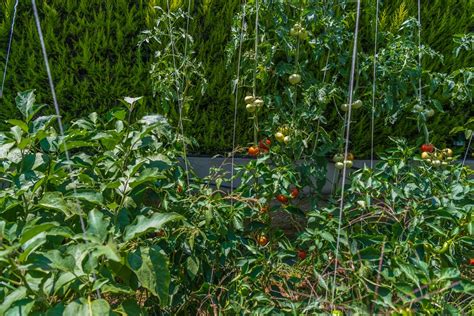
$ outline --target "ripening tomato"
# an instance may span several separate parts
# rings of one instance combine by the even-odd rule
[[[275,137],[277,141],[281,143],[282,142],[284,142],[284,137],[285,137],[283,133],[281,132],[277,132],[276,134],[275,132]]]
[[[421,158],[425,160],[425,159],[429,159],[430,158],[430,154],[427,152],[422,152],[421,157]]]
[[[268,238],[264,235],[260,235],[257,239],[258,244],[261,246],[265,246],[268,242]]]
[[[350,151],[347,156],[347,160],[351,160],[352,162],[354,160],[354,156]]]
[[[305,251],[300,249],[299,251],[298,249],[297,255],[300,260],[304,260],[306,258],[307,254]]]
[[[350,168],[348,169],[352,168],[353,164],[353,161],[351,160],[345,160],[344,163],[345,166],[346,164],[346,168]]]
[[[431,144],[423,144],[421,147],[421,151],[423,152],[427,152],[432,153],[434,150],[434,146]]]
[[[265,205],[260,208],[260,213],[265,214],[266,212],[267,214],[269,210],[269,206],[267,205]]]
[[[177,192],[177,193],[181,194],[183,191],[183,187],[180,185],[178,185],[176,190]]]
[[[248,148],[248,153],[249,155],[254,157],[258,155],[259,153],[259,148],[255,146],[252,146]]]
[[[257,107],[255,108],[259,108],[263,107],[264,103],[264,101],[262,99],[258,98],[253,102],[254,107],[255,106]]]
[[[258,146],[259,144],[259,148],[266,152],[268,152],[271,144],[271,141],[268,139],[264,139],[266,140],[260,140]]]
[[[294,188],[292,189],[290,194],[293,199],[297,198],[299,196],[299,192],[298,188]]]
[[[285,196],[281,194],[277,195],[276,199],[280,202],[284,204],[287,204],[288,202],[288,198]]]
[[[447,157],[452,157],[453,153],[453,151],[449,148],[445,148],[443,151],[444,155]]]

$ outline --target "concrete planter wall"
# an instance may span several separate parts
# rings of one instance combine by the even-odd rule
[[[188,160],[191,166],[197,175],[202,178],[208,176],[211,168],[221,168],[230,175],[231,171],[231,162],[230,158],[214,157],[193,156],[189,156]],[[330,162],[328,164],[328,169],[326,177],[326,183],[323,189],[323,194],[327,194],[331,192],[335,175],[334,163]],[[370,165],[370,160],[355,160],[352,169],[349,169],[349,173],[360,168]],[[235,158],[234,161],[235,165],[244,165],[251,161],[251,158]],[[469,160],[465,162],[470,168],[474,168],[474,160]],[[240,185],[240,179],[236,179],[234,182],[234,187]],[[222,186],[230,187],[231,184],[223,181]],[[378,159],[373,164],[380,162]]]

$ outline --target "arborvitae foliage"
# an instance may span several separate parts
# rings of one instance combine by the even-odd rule
[[[118,104],[118,100],[125,96],[150,95],[147,58],[148,52],[138,49],[137,45],[139,32],[146,27],[147,21],[153,21],[151,1],[112,1],[90,0],[85,1],[71,0],[53,0],[49,1],[37,1],[41,23],[59,104],[66,121],[91,111],[103,113]],[[14,101],[17,92],[31,88],[36,89],[40,102],[52,104],[52,100],[30,1],[20,1],[19,5],[5,86],[4,97],[1,101],[0,120],[17,116]],[[15,0],[6,0],[0,4],[0,52],[2,60],[1,67],[3,72],[4,60],[14,4]],[[153,106],[151,101],[148,106]]]

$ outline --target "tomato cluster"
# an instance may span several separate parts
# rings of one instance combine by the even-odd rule
[[[274,134],[275,138],[278,142],[287,144],[291,141],[291,137],[289,136],[290,130],[287,126],[282,126],[284,127],[279,127],[277,132]]]
[[[299,195],[299,189],[295,187],[296,188],[291,189],[289,197],[283,194],[278,194],[276,197],[276,198],[280,203],[284,204],[288,204],[290,199],[296,199]]]
[[[268,153],[270,149],[271,144],[271,140],[267,139],[263,139],[258,142],[258,146],[250,146],[247,151],[248,155],[255,157],[259,155],[261,153]]]
[[[307,30],[298,23],[296,23],[291,29],[289,34],[299,39],[300,40],[305,40],[308,38],[308,34]]]
[[[343,154],[338,154],[334,155],[333,160],[336,169],[341,170],[345,167],[344,166],[347,168],[352,168],[353,164],[354,156],[352,153],[348,153],[347,158],[346,156],[345,158]]]
[[[357,109],[361,108],[363,104],[361,100],[357,100],[352,103],[352,109]],[[341,106],[341,110],[345,112],[349,111],[349,104],[342,104]]]
[[[432,153],[434,150],[434,145],[432,144],[423,144],[422,146],[421,144],[420,150],[421,148],[421,152],[425,152]]]
[[[244,98],[244,100],[246,104],[246,109],[249,113],[253,113],[261,109],[264,105],[264,101],[259,97],[251,96],[249,95]]]
[[[434,167],[445,166],[449,164],[447,163],[453,160],[453,152],[450,148],[446,148],[441,150],[437,149],[434,145],[430,144],[423,144],[420,148],[422,153],[421,154],[421,158],[426,162],[430,164]]]

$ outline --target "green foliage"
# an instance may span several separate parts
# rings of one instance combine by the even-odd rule
[[[220,314],[297,314],[328,313],[336,309],[351,313],[369,314],[371,310],[381,314],[403,312],[442,314],[447,312],[466,314],[471,307],[464,303],[472,297],[473,285],[470,277],[474,226],[472,211],[474,188],[471,170],[451,161],[437,167],[413,157],[416,149],[399,140],[373,171],[366,168],[354,172],[346,192],[339,248],[337,244],[339,191],[322,207],[318,206],[318,183],[312,182],[326,175],[325,168],[307,169],[315,164],[294,165],[293,152],[278,144],[269,145],[264,153],[247,165],[236,169],[243,182],[230,194],[219,187],[226,178],[219,169],[204,180],[191,176],[190,185],[184,184],[185,177],[179,162],[182,142],[165,118],[159,115],[138,116],[135,110],[143,98],[125,98],[121,105],[102,117],[95,113],[74,121],[61,138],[55,127],[56,116],[41,116],[44,107],[36,103],[33,90],[19,93],[15,103],[22,118],[8,121],[9,128],[0,133],[0,178],[3,186],[0,195],[0,314],[108,315],[119,312],[124,315],[213,313]],[[288,214],[289,221],[308,221],[296,238],[289,239],[270,223],[274,211]],[[300,199],[306,197],[305,188],[311,203],[307,215],[299,206]],[[272,202],[276,194],[284,197],[279,204]],[[336,283],[332,282],[335,270]]]
[[[148,76],[148,52],[137,48],[139,31],[146,28],[147,21],[153,21],[154,12],[149,6],[152,1],[114,1],[110,2],[98,1],[55,0],[51,1],[39,1],[38,6],[43,32],[59,103],[66,121],[93,111],[103,114],[118,104],[119,100],[129,93],[137,95],[151,96]],[[51,97],[30,1],[20,1],[19,5],[5,87],[4,98],[0,100],[0,120],[18,116],[14,103],[15,93],[32,87],[38,89],[38,99],[44,102],[50,103]],[[16,1],[7,0],[0,2],[0,42],[4,44],[0,52],[2,59],[2,74],[14,2]],[[151,97],[141,111],[153,112],[154,104]]]

